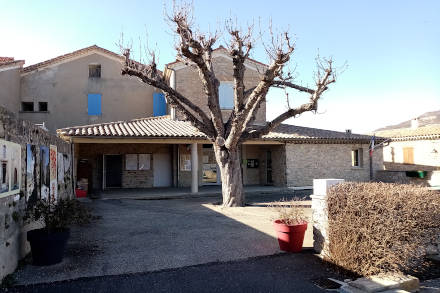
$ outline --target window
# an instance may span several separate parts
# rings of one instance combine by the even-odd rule
[[[363,165],[363,151],[360,147],[360,149],[352,150],[351,154],[352,156],[352,167],[362,167]]]
[[[233,109],[234,105],[234,95],[233,84],[231,83],[221,83],[219,87],[219,100],[220,108],[228,110]]]
[[[406,164],[414,164],[414,152],[413,147],[404,147],[403,150],[403,163]]]
[[[22,111],[25,112],[33,112],[34,110],[34,103],[32,102],[22,102]]]
[[[48,110],[48,103],[46,102],[39,102],[38,104],[39,108],[38,108],[40,112],[47,112]]]
[[[89,78],[100,78],[101,76],[101,65],[99,64],[90,64],[89,67]]]
[[[88,115],[100,115],[102,114],[101,105],[101,94],[88,94]]]

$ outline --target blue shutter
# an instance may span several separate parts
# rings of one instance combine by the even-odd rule
[[[100,115],[102,114],[101,105],[101,94],[88,94],[88,115]]]
[[[166,101],[163,93],[154,93],[153,96],[153,116],[161,116],[166,115],[167,110]]]

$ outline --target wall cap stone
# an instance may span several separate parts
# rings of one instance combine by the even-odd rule
[[[331,178],[327,179],[313,179],[313,194],[316,195],[327,195],[327,192],[330,186],[337,184],[342,183],[346,180],[344,179],[336,179]]]

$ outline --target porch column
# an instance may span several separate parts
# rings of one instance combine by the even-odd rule
[[[191,192],[194,193],[198,193],[198,154],[197,143],[193,143],[191,146],[191,169],[192,175],[191,188]]]

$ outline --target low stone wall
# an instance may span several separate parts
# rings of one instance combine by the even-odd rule
[[[426,175],[424,178],[410,177],[407,176],[407,171],[383,170],[376,171],[375,181],[391,183],[414,184],[424,186],[440,186],[440,171],[437,170],[433,171],[426,171]]]
[[[24,227],[21,217],[22,212],[26,207],[26,196],[27,192],[26,175],[27,166],[26,162],[27,148],[28,144],[35,145],[37,150],[39,150],[39,146],[48,146],[53,145],[57,146],[58,151],[67,155],[71,155],[71,148],[70,144],[62,140],[27,121],[17,119],[14,114],[0,106],[0,139],[19,144],[21,148],[21,187],[18,194],[6,196],[0,196],[0,280],[8,274],[12,273],[15,269],[19,260],[29,252],[30,248],[26,240],[26,233],[31,227],[34,228],[36,223]],[[70,197],[73,193],[72,181],[58,184],[58,195],[61,197]],[[35,164],[35,176],[37,184],[34,187],[39,194],[40,170],[40,152],[36,151]]]
[[[344,179],[313,179],[313,195],[311,196],[312,202],[313,235],[314,245],[314,249],[320,256],[324,258],[329,256],[328,224],[327,201],[327,191],[332,185],[344,182]]]

